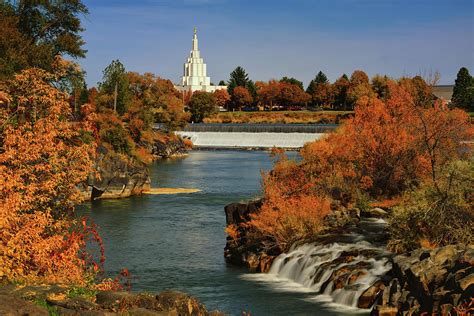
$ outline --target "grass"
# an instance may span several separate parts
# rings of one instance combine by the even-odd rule
[[[235,112],[221,112],[204,119],[204,123],[281,123],[286,124],[309,123],[317,123],[322,124],[339,123],[341,119],[347,118],[354,111],[309,111],[306,110],[302,111],[267,111],[245,112],[241,111]]]
[[[45,301],[47,300],[42,299],[38,299],[34,301],[35,304],[42,307],[46,308],[50,316],[60,316],[60,315],[56,307],[51,306]]]
[[[94,298],[97,293],[97,291],[82,287],[74,287],[70,289],[69,289],[67,293],[67,297],[70,298],[75,298],[77,297],[89,299]]]

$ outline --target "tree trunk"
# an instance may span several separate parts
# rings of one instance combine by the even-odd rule
[[[117,112],[117,95],[118,93],[117,88],[118,90],[117,82],[115,83],[114,94],[114,111]]]

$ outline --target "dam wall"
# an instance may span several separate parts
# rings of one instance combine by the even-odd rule
[[[234,149],[238,148],[259,149],[269,149],[273,147],[278,147],[288,149],[297,149],[303,147],[305,143],[316,140],[324,136],[326,133],[280,133],[258,132],[253,133],[247,132],[204,132],[180,131],[175,133],[186,139],[190,139],[197,148],[209,148]]]
[[[188,124],[183,130],[187,132],[236,132],[259,133],[326,133],[334,130],[339,126],[336,124],[280,124],[282,123],[270,124],[244,123],[197,123],[193,124]]]

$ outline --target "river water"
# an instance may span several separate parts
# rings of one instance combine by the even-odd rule
[[[242,315],[243,310],[253,315],[341,315],[349,312],[331,308],[313,300],[315,294],[286,282],[255,282],[245,269],[227,265],[222,254],[226,239],[224,206],[229,203],[247,200],[258,196],[260,189],[260,171],[271,169],[271,160],[267,152],[255,151],[194,151],[186,158],[159,161],[150,166],[152,187],[180,187],[201,189],[200,193],[169,195],[145,195],[126,199],[98,201],[82,205],[79,212],[90,216],[97,225],[104,240],[107,260],[104,267],[109,275],[115,275],[125,266],[133,275],[132,291],[158,292],[168,290],[180,290],[197,297],[209,310],[217,309],[232,315]]]

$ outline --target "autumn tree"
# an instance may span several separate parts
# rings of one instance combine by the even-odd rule
[[[214,92],[214,94],[218,107],[221,107],[227,109],[229,108],[229,103],[231,99],[231,98],[227,90],[223,89],[219,89]]]
[[[351,76],[349,88],[347,92],[347,97],[348,103],[352,107],[354,107],[359,99],[364,96],[369,97],[373,97],[374,93],[370,84],[369,79],[366,73],[360,70],[355,70]]]
[[[310,95],[306,93],[297,85],[289,83],[284,82],[280,82],[280,92],[278,98],[278,103],[282,106],[286,107],[297,106],[302,106],[306,105],[306,103],[310,101],[311,97]]]
[[[54,1],[22,1],[1,1],[0,6],[0,43],[0,78],[8,78],[18,71],[30,67],[35,67],[50,70],[56,55],[68,55],[74,57],[84,57],[86,52],[83,48],[84,42],[80,35],[83,30],[81,23],[81,16],[88,13],[86,6],[80,1],[76,0]]]
[[[270,80],[268,83],[260,81],[256,82],[257,90],[257,100],[265,106],[269,106],[269,109],[272,110],[274,106],[279,105],[279,99],[281,87],[280,83],[274,80]]]
[[[58,81],[61,68],[54,74],[35,68],[22,71],[5,84],[6,90],[0,100],[0,235],[0,275],[10,281],[71,283],[82,285],[92,276],[93,270],[89,270],[85,249],[87,239],[85,235],[88,230],[86,220],[82,222],[72,217],[74,206],[82,199],[76,186],[87,178],[92,166],[93,144],[88,145],[81,140],[82,130],[88,130],[91,126],[70,122],[72,111],[67,101],[67,95],[50,84]]]
[[[458,72],[453,91],[452,101],[455,106],[465,109],[469,111],[474,111],[474,79],[469,73],[468,68],[462,67]]]
[[[214,113],[218,112],[217,102],[214,94],[206,92],[201,91],[197,91],[193,93],[193,94],[189,103],[189,109],[191,113],[191,120],[195,122],[200,122],[206,117]]]
[[[171,94],[165,94],[160,97],[158,101],[159,107],[155,112],[156,121],[159,122],[164,123],[169,131],[174,131],[184,127],[187,123],[189,117],[188,113],[184,112],[184,105],[182,99]]]
[[[371,80],[371,84],[372,88],[376,95],[380,100],[386,100],[388,97],[388,83],[389,79],[387,76],[375,75]]]
[[[98,83],[99,93],[100,91],[99,104],[112,109],[119,114],[122,115],[126,112],[130,102],[131,96],[129,88],[129,81],[125,71],[125,68],[119,60],[113,60],[110,65],[107,66],[103,72],[103,81]]]
[[[252,96],[248,90],[248,89],[244,87],[238,86],[233,91],[231,95],[231,105],[233,110],[239,110],[243,107],[252,105],[253,100]]]
[[[406,91],[410,93],[416,106],[425,107],[425,108],[432,107],[434,103],[434,100],[432,88],[421,76],[416,76],[412,78],[400,78],[400,84]]]
[[[350,84],[350,83],[346,75],[343,75],[334,82],[331,87],[331,91],[332,95],[331,99],[333,103],[333,108],[337,110],[344,110],[348,108],[348,105],[347,94]]]

